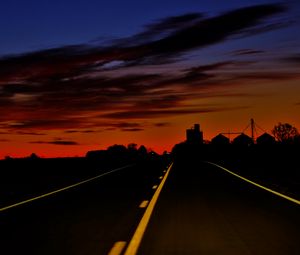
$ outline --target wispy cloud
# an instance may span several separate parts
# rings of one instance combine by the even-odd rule
[[[171,125],[171,123],[169,122],[157,122],[159,123],[154,123],[154,126],[157,127],[167,127]]]
[[[45,144],[60,145],[67,146],[80,145],[80,144],[74,141],[67,140],[58,139],[51,141],[32,141],[28,143],[35,144]]]
[[[15,133],[19,135],[25,135],[36,136],[40,136],[47,135],[45,133],[31,132],[19,131]]]
[[[256,65],[255,61],[237,61],[232,59],[204,64],[193,63],[188,65],[179,65],[170,72],[162,72],[163,68],[186,61],[184,54],[233,39],[237,36],[246,37],[252,33],[263,32],[279,26],[269,18],[285,12],[286,8],[279,4],[267,4],[238,9],[209,18],[201,13],[190,13],[179,16],[165,18],[144,27],[143,31],[133,36],[112,41],[103,46],[87,45],[68,46],[6,57],[0,60],[0,128],[29,135],[42,135],[47,130],[55,129],[64,130],[66,134],[101,132],[102,130],[141,131],[147,127],[142,123],[145,120],[189,114],[207,113],[241,108],[244,106],[212,105],[190,106],[189,101],[194,98],[199,100],[212,97],[230,97],[239,95],[233,92],[224,92],[224,88],[231,88],[252,80],[263,79],[289,79],[298,78],[297,74],[264,70],[258,73],[253,73],[246,68],[252,65]],[[241,49],[234,52],[235,55],[245,56],[252,55],[260,55],[261,51],[252,49]],[[49,143],[63,145],[76,145],[71,141],[37,141],[34,143]],[[236,67],[245,67],[240,73],[235,72]]]
[[[124,128],[122,129],[121,130],[121,131],[128,132],[137,132],[145,130],[141,128]]]
[[[283,59],[284,61],[288,62],[297,63],[295,64],[300,64],[300,53],[296,53],[294,54],[289,56]]]
[[[102,132],[99,130],[66,130],[63,132],[69,134],[76,133],[93,133]]]
[[[134,111],[124,111],[111,113],[102,115],[102,117],[106,118],[115,119],[144,119],[161,117],[170,116],[176,116],[184,114],[197,114],[204,113],[217,112],[230,110],[239,109],[246,108],[244,107],[221,108],[213,107],[211,108],[202,108],[196,109],[198,108],[181,109],[167,110],[161,109],[163,110]]]
[[[265,52],[261,50],[249,49],[238,49],[240,50],[236,50],[231,53],[234,56],[240,56],[251,55],[255,55],[265,53]]]

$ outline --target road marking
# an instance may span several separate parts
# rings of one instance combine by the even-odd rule
[[[159,186],[155,185],[151,188],[154,189],[155,189]]]
[[[166,173],[166,170],[164,170],[163,173]]]
[[[283,198],[288,200],[296,204],[300,205],[300,201],[290,197],[278,192],[266,187],[252,181],[233,172],[221,166],[211,162],[205,161],[207,163],[215,166],[229,173],[234,176],[239,178],[247,182],[260,188],[276,195]]]
[[[109,174],[116,172],[129,167],[133,165],[134,164],[130,165],[129,165],[115,169],[110,171],[96,176],[80,182],[74,184],[57,190],[41,195],[33,198],[16,203],[2,208],[0,208],[0,212],[16,207],[33,201],[47,197],[55,194],[78,186],[97,179]]]
[[[165,183],[173,164],[174,163],[172,163],[162,181],[159,185],[150,202],[138,226],[126,250],[124,254],[125,255],[134,255],[136,254],[144,234],[150,219],[152,213],[161,191]]]
[[[120,255],[123,249],[125,248],[126,242],[122,241],[118,241],[120,242],[116,242],[113,246],[109,253],[107,254],[110,255]]]
[[[163,176],[160,176],[159,179],[163,179]]]
[[[149,202],[148,200],[144,200],[140,205],[139,208],[146,208]]]

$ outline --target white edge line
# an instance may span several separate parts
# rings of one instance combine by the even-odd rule
[[[300,201],[290,197],[278,192],[266,187],[252,181],[233,172],[217,164],[211,162],[205,161],[207,163],[215,166],[243,180],[264,190],[274,194],[280,197],[288,200],[296,204],[300,205]]]
[[[16,207],[33,201],[50,196],[60,192],[65,191],[67,190],[83,184],[94,180],[104,176],[131,166],[134,164],[130,165],[129,165],[115,169],[110,171],[96,176],[80,182],[74,184],[57,190],[41,195],[33,198],[16,203],[2,208],[0,208],[0,212]]]
[[[164,177],[153,196],[136,230],[124,254],[125,255],[134,255],[136,254],[144,234],[148,224],[156,203],[158,199],[160,193],[172,167],[173,163],[172,163],[168,169],[168,170]]]

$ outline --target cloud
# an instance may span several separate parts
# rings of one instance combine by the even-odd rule
[[[285,58],[283,58],[284,61],[289,62],[296,64],[299,64],[300,62],[300,53],[296,53],[294,54],[289,56]]]
[[[33,81],[34,83],[48,79],[55,81],[62,79],[71,79],[83,75],[88,74],[114,61],[124,61],[128,65],[145,63],[150,64],[160,63],[163,58],[165,62],[169,57],[178,57],[179,55],[191,50],[222,42],[231,36],[238,34],[242,35],[245,29],[249,30],[258,29],[261,25],[265,25],[267,18],[285,11],[285,7],[278,4],[268,4],[264,5],[258,5],[235,10],[213,17],[203,18],[202,13],[194,13],[186,14],[174,17],[165,18],[153,24],[147,25],[144,31],[129,38],[115,42],[107,46],[94,46],[84,45],[68,46],[40,51],[19,55],[7,57],[0,59],[0,74],[2,83],[11,83],[15,82],[19,83],[25,80]]]
[[[231,53],[234,56],[238,56],[251,55],[255,55],[264,53],[266,52],[261,50],[247,49],[238,49],[240,50],[236,50]]]
[[[154,123],[154,126],[157,127],[166,127],[171,125],[171,123],[167,122],[157,122],[159,123]]]
[[[123,130],[121,131],[128,132],[137,132],[145,130],[141,128],[124,128],[120,130]]]
[[[102,132],[99,130],[66,130],[63,132],[69,134],[76,133],[91,133]]]
[[[80,145],[80,144],[74,141],[64,140],[63,140],[57,139],[59,140],[49,141],[33,141],[28,143],[35,144],[47,144],[58,145],[69,146],[76,145]]]
[[[97,126],[100,127],[105,128],[105,130],[112,130],[131,131],[141,131],[143,130],[143,126],[141,123],[129,122],[105,122],[99,123],[98,121]],[[63,132],[69,134],[78,133],[89,133],[102,132],[102,130],[67,130]]]
[[[268,4],[238,9],[211,17],[205,16],[201,13],[190,13],[178,16],[164,18],[144,27],[143,31],[130,37],[112,41],[105,45],[86,45],[68,46],[0,58],[0,130],[22,134],[40,135],[49,130],[63,130],[66,134],[100,132],[104,130],[141,131],[147,127],[143,120],[169,117],[186,114],[197,114],[228,110],[228,106],[212,106],[200,105],[191,107],[189,103],[191,99],[199,100],[212,97],[224,97],[239,96],[233,92],[224,92],[224,88],[230,88],[241,85],[245,81],[260,79],[291,79],[296,76],[289,73],[264,70],[259,73],[249,72],[249,66],[260,63],[259,59],[255,62],[225,60],[208,63],[192,62],[184,65],[185,54],[228,40],[232,40],[235,36],[246,37],[248,33],[273,24],[269,18],[284,12],[285,8],[278,4]],[[257,50],[241,49],[234,54],[247,55],[252,54],[259,55]],[[63,144],[63,141],[36,141],[42,143]],[[237,74],[236,68],[245,68]]]
[[[47,134],[44,133],[30,132],[29,132],[20,131],[16,132],[16,134],[21,135],[27,135],[38,136],[42,136]]]
[[[169,116],[167,117],[174,116],[190,114],[194,114],[207,113],[224,111],[228,110],[241,109],[245,107],[222,108],[212,107],[210,108],[202,108],[196,109],[192,108],[188,109],[184,109],[162,110],[152,110],[144,111],[140,110],[136,111],[124,111],[105,114],[101,117],[112,119],[140,119],[155,118]]]
[[[273,80],[277,81],[282,80],[286,80],[299,79],[300,77],[300,73],[296,72],[284,72],[286,73],[274,72],[262,71],[258,71],[256,72],[242,73],[236,76],[235,78],[237,79],[256,80]]]
[[[40,130],[61,129],[66,129],[74,126],[74,124],[80,125],[82,123],[80,120],[71,118],[63,120],[61,119],[56,119],[55,116],[51,115],[51,113],[47,116],[51,118],[46,119],[48,120],[43,119],[43,113],[41,112],[35,116],[39,118],[35,119],[26,119],[26,115],[20,118],[20,120],[14,121],[2,126],[3,127],[13,130],[25,129],[34,130]],[[30,117],[30,113],[29,116],[27,117]]]
[[[123,47],[134,46],[147,43],[169,36],[173,32],[192,25],[202,20],[205,16],[201,13],[188,13],[183,15],[177,16],[167,17],[152,23],[145,26],[142,32],[130,37],[123,39],[115,40],[115,44],[119,46],[119,45],[123,45]]]

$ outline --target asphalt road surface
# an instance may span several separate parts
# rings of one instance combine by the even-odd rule
[[[247,254],[300,255],[300,206],[254,186],[235,177],[216,167],[199,161],[188,161],[176,162],[170,171],[157,202],[137,252],[140,255],[206,255],[219,254],[242,255]],[[127,168],[67,191],[5,211],[0,213],[0,255],[18,254],[43,255],[53,254],[76,255],[118,255],[124,253],[144,214],[155,191],[152,187],[159,184],[166,168],[166,164],[152,162]]]
[[[95,255],[108,254],[116,242],[129,240],[145,210],[139,207],[144,200],[150,200],[155,190],[151,188],[161,182],[159,178],[167,165],[155,161],[141,164],[124,169],[66,191],[0,212],[0,255],[7,255],[25,254],[32,255],[75,255],[80,254]]]
[[[190,162],[183,161],[174,165],[162,192],[140,246],[138,255],[178,255],[182,254],[191,255],[210,255],[214,254],[231,255],[264,255],[268,254],[277,255],[300,255],[300,206],[252,185],[237,178],[212,165],[200,161]]]

